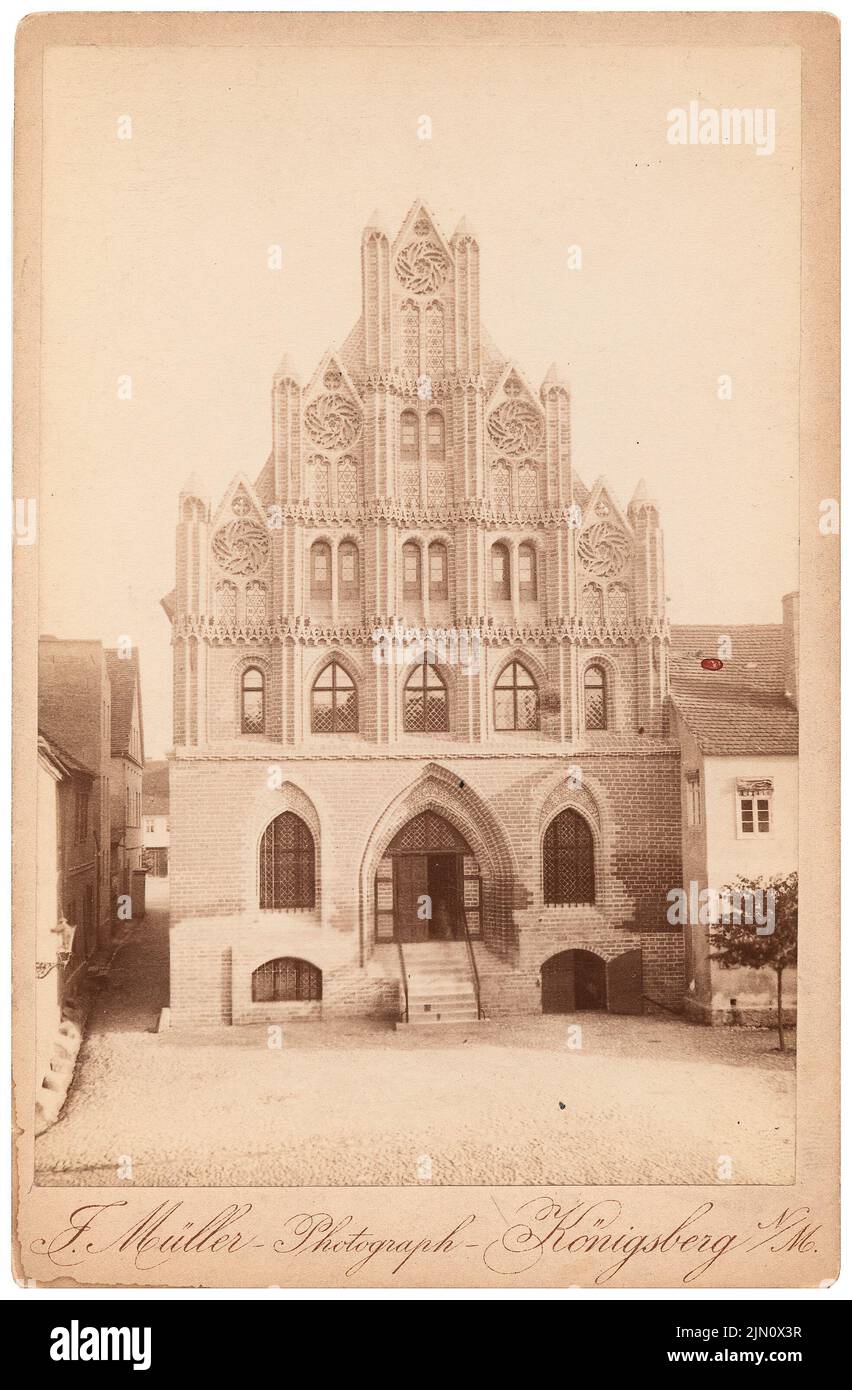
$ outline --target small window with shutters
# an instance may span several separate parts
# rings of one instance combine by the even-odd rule
[[[518,552],[518,573],[520,597],[522,601],[535,601],[537,597],[536,558],[534,547],[528,544],[522,544]]]
[[[412,541],[404,545],[402,553],[403,567],[403,599],[419,599],[421,595],[421,560],[420,547]]]
[[[310,554],[311,597],[315,599],[331,599],[331,548],[327,542],[316,542],[312,547]]]
[[[338,548],[338,587],[339,595],[342,600],[349,600],[356,599],[359,594],[359,559],[358,550],[355,544],[351,542],[345,542]]]
[[[439,600],[448,598],[447,549],[442,543],[433,543],[429,548],[428,556],[429,560],[429,593],[431,599]]]
[[[510,599],[511,593],[509,555],[508,549],[503,543],[498,543],[492,546],[490,555],[491,571],[491,596],[494,601],[506,601]]]
[[[401,455],[403,460],[411,461],[417,459],[419,455],[419,425],[417,413],[410,411],[403,411],[401,418]]]

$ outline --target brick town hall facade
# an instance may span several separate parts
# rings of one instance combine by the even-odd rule
[[[424,204],[417,202],[393,242],[376,217],[362,233],[362,316],[338,352],[329,352],[303,383],[284,360],[272,383],[272,451],[255,482],[239,474],[214,509],[194,479],[179,495],[176,590],[164,603],[173,627],[175,748],[171,764],[171,1026],[222,1025],[347,1013],[423,1022],[602,1007],[640,1013],[648,1000],[678,1009],[684,997],[682,932],[666,923],[666,892],[681,881],[680,753],[667,725],[668,646],[660,517],[641,484],[625,509],[601,479],[589,490],[572,469],[569,387],[553,367],[537,391],[490,342],[480,321],[480,249],[464,222],[447,242]]]

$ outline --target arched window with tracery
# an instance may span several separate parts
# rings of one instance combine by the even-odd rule
[[[352,733],[358,730],[358,713],[357,692],[354,682],[340,662],[332,661],[325,666],[316,679],[312,691],[311,725],[313,733]]]
[[[543,857],[544,902],[548,904],[589,904],[595,902],[594,843],[590,827],[583,817],[573,809],[567,808],[558,814],[547,827],[544,838]]]
[[[313,836],[304,821],[293,812],[283,812],[268,825],[261,840],[259,869],[260,885],[260,908],[265,909],[310,908],[315,907],[315,852]]]
[[[501,672],[495,684],[494,695],[494,726],[497,731],[530,731],[539,729],[539,694],[537,685],[531,674],[520,662],[512,661]]]
[[[449,731],[448,693],[445,683],[426,655],[421,663],[415,666],[407,679],[404,692],[404,729],[406,733],[438,732]]]
[[[584,675],[584,717],[586,730],[593,731],[606,730],[608,725],[608,707],[605,671],[600,666],[592,664],[586,668]]]
[[[240,687],[240,715],[241,733],[246,734],[264,734],[266,714],[265,707],[265,678],[263,672],[255,666],[250,666],[242,673]]]

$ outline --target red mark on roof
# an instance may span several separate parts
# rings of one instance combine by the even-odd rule
[[[704,658],[700,664],[702,669],[710,671],[717,671],[723,668],[723,661],[717,658]]]

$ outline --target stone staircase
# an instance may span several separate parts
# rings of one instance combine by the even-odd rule
[[[479,1023],[475,983],[466,942],[413,943],[405,945],[404,953],[407,978],[409,1015],[408,1023],[398,1023],[396,1028],[415,1027],[435,1028],[440,1025],[467,1025]]]

